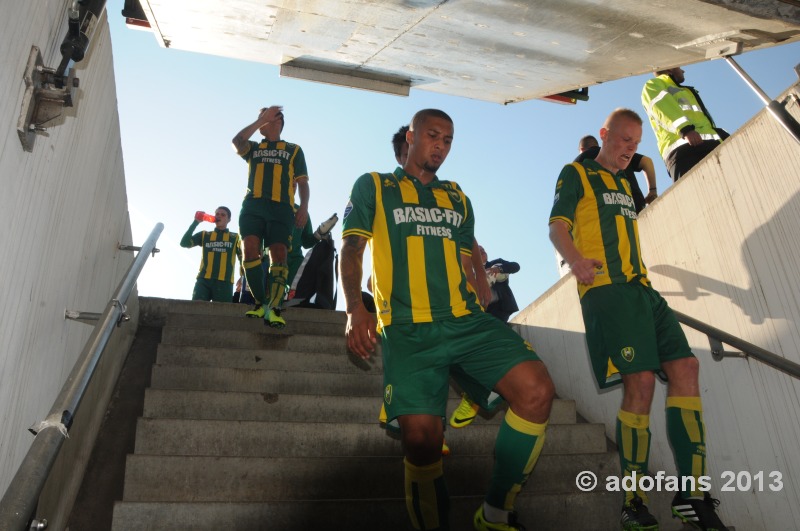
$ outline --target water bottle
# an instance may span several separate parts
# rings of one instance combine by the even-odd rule
[[[204,211],[197,211],[196,214],[195,218],[197,219],[197,217],[201,216],[203,221],[211,222],[212,223],[216,223],[216,219],[215,215],[203,212]]]

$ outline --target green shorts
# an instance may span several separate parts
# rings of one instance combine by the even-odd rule
[[[198,278],[195,284],[192,296],[192,300],[223,302],[232,302],[233,290],[233,285],[231,282],[218,280]]]
[[[674,313],[657,291],[634,280],[625,284],[610,284],[588,290],[580,301],[586,332],[586,339],[593,369],[598,386],[602,389],[621,383],[621,375],[653,370],[663,377],[660,366],[663,362],[693,356],[685,335]]]
[[[239,218],[239,231],[242,238],[249,236],[257,236],[262,240],[262,244],[267,247],[274,243],[283,243],[288,249],[291,245],[291,236],[295,221],[295,215],[292,206],[286,203],[281,203],[263,199],[246,198],[243,202]]]
[[[512,368],[521,362],[539,360],[531,345],[502,322],[484,312],[461,317],[420,324],[393,324],[383,328],[382,339],[384,378],[384,398],[388,421],[405,414],[425,414],[445,417],[449,391],[449,375],[453,378],[471,399],[488,410],[500,401],[491,398],[499,396],[492,391],[497,382]]]

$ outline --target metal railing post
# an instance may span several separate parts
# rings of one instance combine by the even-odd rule
[[[150,255],[164,227],[162,223],[157,223],[126,273],[92,333],[45,420],[30,429],[36,435],[32,444],[0,502],[0,531],[23,531],[35,514],[39,496],[71,426],[76,412],[111,334],[124,314],[125,304],[145,263]]]

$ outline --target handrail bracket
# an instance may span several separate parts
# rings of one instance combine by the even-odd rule
[[[120,314],[116,324],[117,327],[119,327],[124,323],[130,321],[131,317],[127,312],[127,308],[126,304],[125,304],[120,301],[116,299],[112,299],[112,304],[120,309]]]
[[[119,250],[130,251],[139,251],[143,248],[142,247],[123,244],[119,244],[118,247]],[[156,253],[160,252],[160,249],[156,248],[153,248],[151,254],[152,258],[153,256],[154,258]]]
[[[726,358],[747,358],[747,356],[744,352],[736,351],[725,351],[722,342],[718,339],[710,335],[707,336],[709,343],[712,357],[715,361],[719,362]]]

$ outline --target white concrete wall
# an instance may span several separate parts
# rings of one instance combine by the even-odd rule
[[[28,2],[3,2],[0,30],[0,182],[4,230],[0,232],[0,294],[0,492],[4,492],[34,438],[26,429],[46,416],[93,328],[88,325],[64,319],[65,309],[101,312],[130,264],[134,253],[117,250],[118,243],[131,244],[110,38],[105,16],[93,38],[88,56],[77,67],[80,86],[76,108],[67,109],[61,124],[48,130],[48,136],[38,136],[32,153],[24,152],[15,130],[24,91],[23,74],[32,44],[40,47],[46,66],[55,68],[60,61],[59,46],[66,32],[66,0],[37,0]],[[135,290],[128,304],[134,321],[116,330],[95,379],[106,383],[95,385],[84,400],[46,491],[41,501],[40,514],[49,520],[51,529],[61,529],[78,488],[89,452],[117,375],[132,340],[138,316],[138,304]]]
[[[673,308],[800,364],[800,146],[770,117],[763,111],[642,213],[639,223],[644,257],[654,284]],[[701,386],[708,437],[709,466],[715,495],[722,500],[721,512],[725,523],[750,531],[773,529],[796,529],[800,516],[800,463],[798,445],[800,438],[800,381],[753,360],[735,358],[714,362],[706,336],[685,327],[691,346],[701,363]],[[592,422],[605,422],[607,435],[614,439],[614,421],[621,402],[621,389],[599,393],[590,370],[583,325],[574,278],[569,274],[514,319],[547,364],[560,396],[577,399],[579,412]],[[675,473],[671,450],[667,442],[663,407],[665,386],[659,384],[650,421],[653,438],[651,469]],[[722,492],[721,472],[765,472],[763,492]],[[781,492],[770,491],[768,473],[781,472],[783,485]],[[800,116],[796,101],[789,106],[794,116]]]

